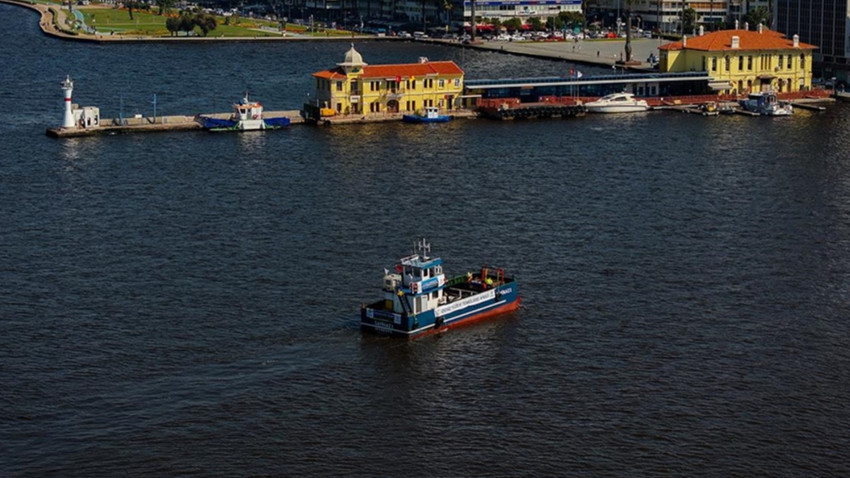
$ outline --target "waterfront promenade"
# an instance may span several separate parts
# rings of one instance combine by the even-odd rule
[[[613,67],[621,58],[624,53],[625,43],[624,39],[587,40],[556,42],[522,42],[484,41],[461,46],[466,47],[546,59],[562,60],[609,67]],[[627,67],[636,70],[649,70],[653,67],[646,61],[650,54],[658,55],[658,47],[667,42],[666,40],[641,38],[632,40],[633,60],[640,63]],[[434,40],[438,43],[461,45],[456,42],[443,40]]]

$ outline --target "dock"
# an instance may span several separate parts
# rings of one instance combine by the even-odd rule
[[[790,104],[795,108],[799,108],[814,111],[825,111],[827,107],[812,104],[806,103],[799,101],[794,101]]]
[[[122,134],[189,131],[203,130],[202,126],[197,120],[196,116],[174,115],[170,116],[119,118],[101,121],[101,125],[89,127],[55,128],[46,129],[46,135],[55,138],[67,138]],[[285,110],[283,111],[270,111],[265,113],[269,117],[286,117],[290,119],[291,124],[300,124],[304,122],[298,110]],[[233,113],[213,113],[202,115],[219,118],[227,118]]]
[[[401,121],[404,113],[388,113],[387,112],[374,114],[354,114],[334,116],[325,116],[317,120],[311,120],[314,124],[329,126],[347,124],[359,124]],[[450,116],[452,120],[459,119],[473,119],[478,118],[478,114],[475,110],[459,109],[446,111],[446,114]]]
[[[571,104],[527,103],[501,107],[495,106],[483,107],[479,109],[482,116],[487,118],[500,120],[533,119],[570,118],[584,115],[586,110],[583,105]]]

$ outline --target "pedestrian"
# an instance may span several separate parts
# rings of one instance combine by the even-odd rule
[[[597,57],[601,56],[600,55],[600,51],[598,49],[597,53]]]

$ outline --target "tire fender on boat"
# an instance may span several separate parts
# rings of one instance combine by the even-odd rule
[[[444,321],[444,319],[443,317],[439,317],[435,320],[434,327],[435,329],[439,328],[443,325]]]

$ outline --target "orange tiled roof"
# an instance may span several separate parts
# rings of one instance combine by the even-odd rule
[[[422,63],[377,65],[368,65],[363,67],[362,78],[367,78],[422,77],[429,75],[463,75],[464,73],[460,67],[452,61],[431,61]],[[345,79],[346,77],[341,67],[312,73],[314,77],[326,79]]]
[[[706,51],[733,51],[731,44],[733,36],[739,36],[739,50],[747,51],[758,50],[785,50],[794,49],[793,40],[785,37],[782,33],[763,28],[763,32],[743,30],[723,30],[694,37],[687,37],[687,47],[684,46],[682,41],[669,43],[660,46],[659,50],[675,51],[684,49]],[[796,49],[805,50],[815,50],[816,46],[800,42]]]
[[[452,61],[430,61],[423,63],[381,65],[373,65],[365,66],[362,77],[367,78],[379,78],[399,76],[406,77],[419,77],[436,74],[443,75],[461,75],[464,73],[462,69]]]
[[[319,78],[328,79],[336,79],[345,80],[346,76],[342,69],[338,67],[333,69],[323,70],[312,74],[312,76]]]

